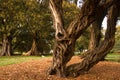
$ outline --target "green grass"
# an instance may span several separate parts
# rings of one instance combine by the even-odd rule
[[[2,66],[14,64],[24,62],[31,60],[35,60],[40,59],[42,58],[39,56],[2,56],[4,57],[0,57],[0,66]]]
[[[0,58],[0,66],[4,66],[8,65],[15,64],[28,61],[33,60],[37,60],[43,58],[39,56],[3,56],[1,57]],[[108,54],[105,59],[111,61],[120,62],[120,54],[111,53],[113,54]],[[44,57],[51,57],[51,55],[47,55]]]
[[[111,53],[107,55],[105,59],[111,61],[120,62],[120,54],[112,53]]]

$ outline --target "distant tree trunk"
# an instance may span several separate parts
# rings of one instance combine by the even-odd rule
[[[39,49],[39,46],[37,45],[40,45],[37,40],[37,39],[34,38],[32,44],[31,48],[28,52],[23,54],[23,55],[27,56],[34,55],[38,55],[38,56],[42,55],[42,53]]]
[[[95,22],[94,22],[91,28],[90,34],[91,32],[90,37],[90,38],[88,50],[90,50],[90,51],[97,47],[99,44],[101,36],[101,27],[99,27],[99,25]],[[100,23],[100,25],[101,25],[101,24]]]
[[[2,47],[1,51],[0,56],[11,56],[12,52],[12,37],[11,36],[7,36],[7,34],[4,34],[3,37],[2,43]]]
[[[43,51],[41,48],[40,50],[41,46],[40,48],[41,44],[39,43],[40,39],[39,41],[39,36],[36,30],[35,33],[32,34],[33,38],[33,40],[31,48],[28,52],[23,54],[23,55],[27,56],[34,55],[38,55],[38,56],[42,55]]]
[[[116,27],[115,29],[118,13],[118,6],[117,8],[115,4],[114,6],[112,6],[108,14],[108,19],[107,23],[108,22],[107,26],[107,30],[106,32],[104,41],[96,48],[93,50],[87,55],[86,56],[82,61],[83,62],[72,65],[67,68],[67,73],[72,76],[74,76],[74,77],[79,75],[79,74],[89,70],[91,67],[98,63],[101,59],[105,57],[110,50],[111,50],[114,45],[115,39],[115,35]]]

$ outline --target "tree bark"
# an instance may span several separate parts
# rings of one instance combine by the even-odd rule
[[[48,72],[48,74],[53,74],[57,73],[59,75],[57,76],[64,77],[65,77],[65,68],[66,64],[70,59],[73,54],[74,48],[73,49],[74,44],[74,40],[68,38],[70,37],[67,37],[67,34],[63,26],[64,26],[63,24],[62,9],[62,0],[57,0],[53,1],[55,0],[50,0],[49,4],[50,6],[51,11],[53,15],[53,20],[54,28],[56,32],[55,33],[55,42],[53,54],[53,59],[52,64],[49,69]],[[67,57],[66,58],[67,53],[68,55],[70,51],[71,53],[72,54]]]
[[[66,65],[67,63],[71,58],[74,54],[74,51],[75,41],[71,39],[71,40],[56,41],[55,44],[54,48],[55,46],[54,50],[52,65],[51,65],[49,70],[49,74],[53,74],[57,73],[59,77],[65,77],[66,75],[66,70],[65,72],[66,68]]]
[[[31,48],[28,52],[21,54],[27,56],[34,55],[41,56],[43,53],[43,49],[41,47],[42,44],[40,42],[40,37],[37,30],[34,32],[31,31],[32,39],[33,39],[32,43]]]
[[[84,58],[88,53],[89,55],[89,52],[93,50],[97,47],[98,47],[99,43],[100,45],[101,33],[102,35],[101,30],[102,26],[101,25],[104,18],[107,13],[107,9],[105,7],[105,9],[101,7],[98,8],[99,12],[97,14],[98,19],[97,17],[96,21],[93,22],[91,26],[90,37],[88,49],[86,52],[79,56],[82,58]]]
[[[61,9],[62,0],[54,0],[56,1],[50,0],[50,8],[52,12],[54,21],[54,28],[56,31],[56,33],[55,38],[56,38],[55,42],[55,46],[53,56],[53,60],[52,64],[49,69],[48,72],[49,74],[53,74],[57,73],[59,77],[65,77],[66,75],[66,63],[71,59],[74,54],[74,49],[76,40],[89,25],[95,20],[94,15],[95,15],[94,10],[97,9],[96,7],[99,1],[100,0],[96,0],[95,2],[91,0],[91,2],[89,2],[89,1],[85,3],[86,5],[82,8],[81,15],[80,13],[79,18],[73,21],[65,31],[62,18],[62,7]],[[89,3],[89,6],[91,7],[86,8]],[[96,5],[93,5],[94,4]]]
[[[67,69],[68,72],[66,72],[70,75],[75,77],[84,72],[87,71],[93,66],[98,63],[101,59],[105,57],[110,50],[111,50],[114,45],[115,39],[115,34],[116,28],[115,28],[118,15],[118,7],[115,5],[113,5],[110,10],[108,14],[108,19],[107,24],[108,22],[107,26],[107,30],[106,32],[104,41],[96,48],[89,53],[82,61],[83,62],[79,63],[69,66]]]
[[[56,32],[55,33],[55,45],[53,55],[53,59],[52,64],[48,70],[48,74],[56,74],[56,72],[59,77],[64,77],[68,74],[69,75],[75,76],[80,73],[81,71],[85,71],[90,69],[96,63],[102,58],[100,57],[104,57],[106,54],[112,47],[114,43],[114,35],[115,31],[114,29],[116,18],[115,18],[113,22],[110,17],[110,19],[108,19],[112,21],[109,21],[108,20],[109,24],[112,22],[113,23],[111,26],[110,24],[106,34],[106,37],[103,43],[96,48],[90,52],[90,54],[86,56],[84,60],[80,63],[79,64],[70,66],[66,69],[66,65],[69,60],[71,59],[74,54],[74,50],[76,39],[78,39],[87,27],[90,27],[88,26],[99,18],[97,15],[98,14],[100,14],[98,9],[100,6],[99,5],[100,0],[89,0],[85,1],[84,5],[82,6],[81,11],[78,17],[73,21],[71,23],[66,30],[65,28],[64,30],[64,26],[62,14],[62,0],[50,0],[50,3],[49,3],[51,11],[53,15],[53,19],[54,28]],[[108,2],[110,3],[107,6],[107,7],[102,4],[102,8],[107,9],[112,3]],[[109,31],[114,30],[111,32]],[[108,37],[107,37],[108,35],[110,36]],[[110,33],[111,33],[113,34],[109,34]],[[75,72],[75,75],[74,74]]]

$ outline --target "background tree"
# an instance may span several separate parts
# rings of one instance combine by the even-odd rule
[[[29,5],[27,10],[26,13],[26,26],[31,34],[33,42],[32,41],[31,49],[24,55],[39,55],[43,54],[43,50],[46,50],[42,48],[46,48],[43,46],[47,44],[46,41],[49,42],[45,39],[51,35],[47,35],[50,33],[51,30],[52,32],[51,25],[50,21],[51,23],[49,11],[47,7],[39,4],[38,5],[37,1],[28,1],[27,0],[26,5]],[[46,22],[49,24],[44,23]]]
[[[32,45],[31,42],[32,41],[34,42],[35,39],[35,45],[37,45],[36,49],[31,47],[32,50],[31,51],[29,55],[34,54],[32,55],[36,55],[38,51],[35,52],[35,50],[37,50],[41,51],[42,54],[43,50],[45,53],[45,50],[48,51],[50,50],[50,46],[48,46],[49,42],[51,42],[53,34],[51,27],[52,21],[51,23],[50,14],[51,16],[49,9],[48,10],[47,5],[41,5],[35,0],[31,1],[21,0],[22,1],[16,0],[17,1],[12,0],[6,1],[8,0],[1,0],[0,4],[1,8],[0,17],[0,21],[1,25],[0,29],[1,33],[0,31],[1,47],[2,45],[1,55],[10,55],[14,52],[11,50],[19,51],[20,49],[20,52],[24,51],[28,51]],[[10,49],[7,49],[6,45],[9,46],[8,42],[9,40],[10,45]],[[8,40],[4,40],[4,42],[3,43],[3,39],[10,39]],[[2,36],[6,36],[5,38]],[[6,51],[9,50],[11,51]],[[47,21],[47,25],[46,23]],[[37,44],[36,42],[37,40]],[[37,49],[38,48],[40,49]]]
[[[18,20],[18,15],[17,15],[19,8],[20,10],[19,6],[21,6],[16,4],[17,0],[16,2],[12,0],[6,1],[8,0],[1,0],[0,2],[1,10],[0,15],[1,19],[1,23],[0,27],[1,25],[0,29],[1,35],[0,33],[2,40],[2,48],[0,54],[1,56],[5,55],[10,56],[11,55],[13,51],[12,50],[12,41],[15,36],[19,33],[18,28],[20,28],[19,23],[20,20]]]
[[[77,51],[79,51],[80,56],[82,52],[82,54],[87,50],[88,50],[89,41],[90,37],[90,28],[88,28],[81,36],[81,37],[77,39],[75,47],[76,52]]]

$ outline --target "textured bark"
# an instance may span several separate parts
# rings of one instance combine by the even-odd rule
[[[76,38],[77,40],[88,26],[95,21],[96,21],[101,18],[97,16],[99,15],[97,14],[101,15],[99,9],[100,8],[106,9],[110,7],[113,3],[113,2],[117,0],[113,0],[102,3],[99,2],[102,0],[86,0],[84,4],[78,17],[73,21],[71,23],[66,30],[64,29],[62,13],[62,0],[50,0],[50,3],[49,3],[51,11],[53,15],[53,20],[55,32],[55,45],[54,49],[53,58],[52,64],[48,70],[48,74],[55,74],[57,73],[59,77],[64,77],[68,74],[69,75],[75,76],[83,71],[87,71],[88,70],[94,65],[102,58],[106,55],[109,50],[113,47],[114,41],[115,25],[116,17],[113,17],[112,13],[110,16],[111,16],[115,19],[114,20],[110,17],[108,21],[108,28],[107,30],[105,39],[102,44],[101,44],[96,48],[95,49],[90,51],[90,54],[87,55],[82,62],[75,65],[69,66],[66,70],[66,65],[68,61],[72,58],[74,50],[74,45],[75,47]],[[106,6],[103,4],[107,4],[108,2],[108,5]],[[114,16],[116,16],[115,14]],[[112,25],[109,25],[110,24]]]
[[[75,64],[68,67],[67,70],[69,72],[66,72],[70,75],[75,77],[76,76],[77,76],[82,73],[89,70],[92,66],[99,62],[102,58],[106,56],[109,51],[111,50],[114,45],[115,39],[115,35],[116,27],[115,29],[118,13],[118,7],[115,5],[113,5],[108,14],[108,19],[107,23],[108,22],[107,26],[107,30],[106,32],[104,41],[96,48],[89,53],[91,54],[89,54],[83,59],[81,63]]]
[[[53,54],[54,52],[53,56],[53,60],[52,65],[49,70],[49,74],[53,74],[57,73],[59,77],[65,77],[66,75],[66,65],[67,63],[71,58],[74,54],[74,50],[75,42],[74,40],[64,40],[61,42],[62,41],[58,42],[60,41],[56,41],[54,50]]]
[[[57,0],[53,1],[55,0],[50,0],[49,4],[50,6],[51,11],[53,15],[53,23],[55,31],[55,36],[56,40],[60,41],[61,40],[65,38],[66,37],[66,33],[63,26],[64,26],[63,23],[62,10],[62,0]]]
[[[85,5],[82,9],[81,14],[80,14],[78,19],[74,20],[69,26],[67,30],[64,29],[64,27],[62,17],[62,7],[61,9],[62,0],[55,0],[57,1],[50,0],[50,8],[52,12],[54,21],[54,28],[56,31],[56,33],[55,38],[56,38],[54,51],[53,56],[53,61],[51,66],[48,71],[50,73],[48,74],[53,74],[57,73],[59,77],[65,77],[66,71],[66,64],[71,58],[74,54],[74,48],[76,40],[82,33],[84,29],[85,30],[95,19],[95,15],[94,10],[98,8],[96,7],[99,1],[100,0],[96,0],[95,2],[91,0],[91,2],[89,2],[89,1],[85,3]],[[86,7],[88,6],[88,3],[90,7]],[[93,5],[94,4],[96,5]]]
[[[99,42],[100,44],[101,34],[101,30],[102,26],[101,25],[104,18],[107,13],[107,8],[102,8],[101,6],[99,7],[98,8],[99,12],[97,12],[97,16],[96,14],[97,18],[96,21],[93,22],[91,26],[90,37],[88,49],[84,54],[80,55],[81,58],[84,58],[88,53],[89,55],[90,51],[94,50],[97,46],[98,48]]]
[[[91,36],[90,39],[88,51],[89,49],[90,51],[97,47],[99,44],[101,36],[101,25],[100,27],[101,23],[99,26],[97,22],[94,22],[92,25],[90,33],[91,33],[90,36]],[[102,22],[102,21],[101,20],[101,22]]]
[[[50,8],[53,15],[53,20],[54,18],[53,22],[54,24],[54,28],[56,32],[55,33],[55,43],[53,55],[53,60],[52,64],[49,69],[48,72],[49,74],[53,74],[57,73],[59,75],[57,76],[64,77],[65,77],[65,67],[67,62],[69,61],[73,54],[74,48],[73,49],[74,45],[74,40],[71,39],[71,41],[67,36],[67,35],[63,26],[64,26],[63,24],[62,9],[62,0],[57,0],[53,1],[55,0],[50,0],[49,5],[50,3]],[[67,57],[66,58],[67,53],[68,55],[70,51],[71,53],[72,54]]]
[[[82,5],[81,11],[77,19],[72,22],[71,23],[69,27],[67,28],[67,32],[69,36],[69,37],[77,39],[80,37],[83,32],[83,30],[84,32],[86,28],[87,30],[87,26],[88,28],[90,24],[95,21],[97,16],[96,16],[98,9],[97,11],[98,5],[100,0],[95,0],[97,1],[91,0],[90,1],[86,1],[83,6]]]
[[[2,44],[2,48],[0,54],[0,56],[11,56],[12,52],[12,40],[11,36],[7,36],[7,34],[4,34],[3,37]]]

